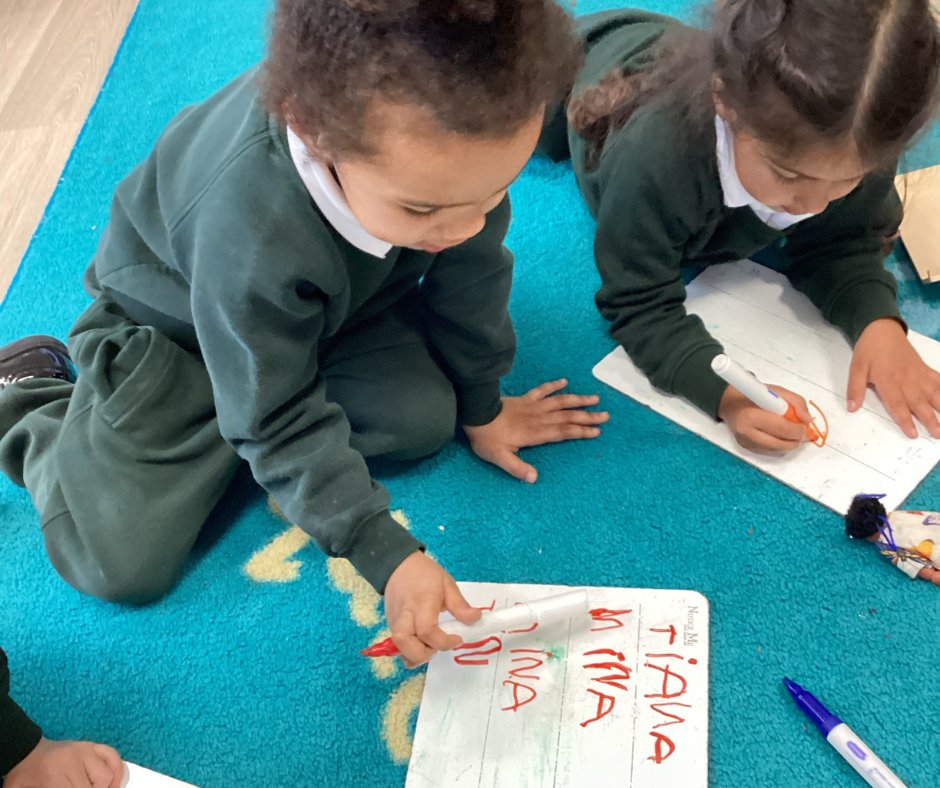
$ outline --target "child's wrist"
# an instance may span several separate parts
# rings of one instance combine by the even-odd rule
[[[874,319],[868,324],[859,336],[859,341],[867,335],[883,335],[888,336],[892,334],[896,334],[901,337],[906,337],[906,328],[904,323],[896,318],[888,316]]]

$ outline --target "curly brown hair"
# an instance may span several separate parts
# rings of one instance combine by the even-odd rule
[[[467,135],[497,138],[513,134],[545,106],[559,101],[573,82],[581,54],[570,16],[553,0],[277,0],[268,57],[262,72],[262,92],[267,106],[281,123],[296,123],[333,157],[374,154],[373,142],[364,136],[365,117],[370,103],[377,98],[394,103],[413,104],[429,110],[441,129]]]
[[[608,134],[624,126],[638,106],[651,101],[678,103],[690,129],[712,122],[715,96],[736,113],[736,126],[787,154],[818,143],[851,141],[865,164],[872,169],[892,164],[931,118],[940,100],[940,29],[927,0],[717,0],[706,31],[680,27],[665,34],[652,55],[650,68],[636,73],[611,72],[597,84],[583,89],[568,105],[569,124],[587,141],[587,166],[594,166]]]

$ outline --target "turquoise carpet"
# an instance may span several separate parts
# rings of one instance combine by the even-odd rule
[[[857,785],[851,770],[803,721],[779,682],[785,673],[826,699],[911,786],[935,784],[940,745],[936,730],[936,674],[940,589],[908,580],[867,548],[845,540],[838,517],[642,407],[604,389],[611,420],[600,440],[528,451],[542,475],[533,488],[515,482],[456,443],[431,460],[384,479],[409,525],[459,580],[693,588],[712,600],[710,770],[715,786]],[[401,785],[422,674],[378,669],[356,655],[382,628],[373,600],[350,582],[342,562],[330,562],[270,510],[265,497],[245,476],[208,527],[178,588],[162,602],[141,610],[117,607],[81,597],[57,578],[45,557],[37,521],[25,492],[0,481],[0,640],[10,656],[15,694],[52,736],[95,739],[113,743],[126,758],[208,788],[238,786]],[[79,279],[106,222],[112,190],[179,108],[210,93],[260,58],[268,0],[143,0],[9,297],[0,311],[0,342],[37,331],[63,336],[86,301]],[[592,226],[568,167],[535,160],[514,188],[515,219],[509,239],[519,264],[512,308],[520,340],[517,366],[506,382],[507,393],[520,393],[540,381],[564,375],[580,393],[600,390],[589,370],[611,347],[591,299],[598,281],[591,259]],[[914,329],[940,338],[940,300],[904,262],[891,264],[902,283],[903,311]],[[940,508],[940,478],[935,473],[910,496],[913,506]],[[908,167],[940,162],[940,139],[934,133],[907,159]],[[691,2],[659,2],[654,9],[686,16]],[[578,0],[579,14],[613,6],[613,2]]]

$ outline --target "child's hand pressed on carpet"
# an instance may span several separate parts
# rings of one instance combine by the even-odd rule
[[[498,466],[516,478],[533,484],[537,479],[537,470],[516,455],[521,448],[574,439],[595,438],[601,433],[598,426],[608,420],[609,414],[605,412],[591,412],[583,409],[598,404],[598,395],[557,394],[568,385],[565,378],[541,384],[520,397],[503,397],[501,413],[489,424],[464,428],[474,452],[481,458]]]
[[[807,426],[811,421],[811,416],[802,397],[786,389],[776,386],[768,386],[777,394],[791,404],[802,423],[794,423],[781,416],[759,407],[732,386],[728,386],[721,398],[718,415],[728,426],[738,443],[744,448],[755,452],[784,454],[798,448],[807,437]]]
[[[917,418],[934,438],[940,437],[940,423],[936,414],[940,407],[940,374],[926,364],[909,341],[900,323],[892,318],[874,320],[864,329],[855,346],[850,367],[847,394],[849,412],[855,412],[862,406],[867,385],[872,385],[891,416],[908,437],[916,438],[918,434],[913,417]]]
[[[462,641],[459,636],[446,634],[438,625],[439,614],[446,610],[462,623],[470,625],[479,619],[481,612],[470,605],[460,592],[452,576],[435,561],[419,550],[406,558],[390,576],[385,589],[385,610],[393,641],[400,651],[401,657],[408,667],[415,667],[426,662],[438,651],[456,648]]]
[[[121,788],[125,771],[124,764],[116,751],[109,746],[83,741],[53,741],[43,737],[30,754],[8,773],[3,781],[4,788]]]

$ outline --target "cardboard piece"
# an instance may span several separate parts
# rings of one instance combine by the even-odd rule
[[[923,281],[928,283],[940,281],[940,165],[896,176],[896,187],[904,206],[904,216],[900,229],[901,238],[914,267]]]

